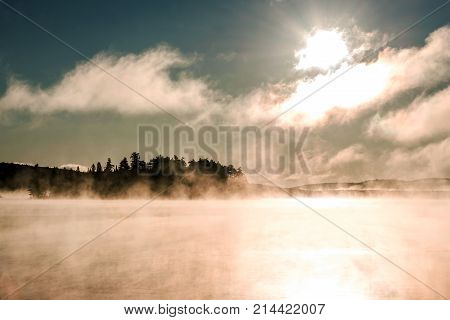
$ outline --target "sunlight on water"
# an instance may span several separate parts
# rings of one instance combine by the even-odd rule
[[[401,299],[433,299],[439,296],[295,200],[274,198],[265,200],[155,201],[138,212],[16,294],[14,298],[40,298],[59,299],[74,298],[102,299],[106,298],[125,299],[262,299],[299,298],[358,299],[374,298]],[[450,295],[450,200],[423,199],[331,198],[305,198],[301,200],[423,281],[443,294]],[[31,278],[146,202],[141,200],[42,200],[0,199],[0,297]]]
[[[338,297],[349,299],[363,299],[367,298],[361,288],[358,288],[356,284],[349,284],[336,277],[328,276],[314,278],[314,277],[307,279],[302,283],[296,283],[288,279],[284,287],[285,289],[285,298],[293,300],[312,299],[334,300]]]

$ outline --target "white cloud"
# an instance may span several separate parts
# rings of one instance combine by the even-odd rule
[[[24,82],[16,80],[11,81],[4,96],[0,100],[0,110],[17,109],[26,109],[39,113],[53,112],[62,110],[78,112],[107,109],[125,113],[155,113],[160,111],[143,98],[92,64],[84,61],[71,71],[65,74],[59,82],[48,88],[34,87]],[[200,79],[195,79],[184,74],[180,75],[179,79],[173,80],[170,76],[170,71],[174,68],[182,68],[190,65],[193,61],[181,55],[178,51],[164,47],[159,47],[139,54],[128,54],[124,56],[117,56],[103,53],[95,56],[92,60],[97,64],[125,83],[169,112],[196,112],[214,104],[212,99],[213,93],[209,88],[207,83]]]
[[[386,158],[384,158],[385,175],[392,177],[411,179],[412,178],[448,177],[450,177],[450,163],[448,160],[450,157],[450,137],[442,141],[430,144],[410,150],[406,149],[397,149],[389,153]]]
[[[298,81],[296,92],[277,107],[280,113],[288,110],[300,101],[304,100],[282,117],[285,122],[295,121],[300,118],[310,123],[315,123],[323,118],[329,112],[337,108],[349,114],[364,107],[375,107],[396,97],[399,93],[416,88],[428,89],[450,80],[450,50],[447,49],[450,42],[450,27],[446,26],[434,31],[426,40],[426,44],[420,48],[395,49],[387,48],[380,53],[375,61],[353,64],[343,63],[338,69],[332,69],[326,74],[318,74],[314,77]]]
[[[369,160],[366,149],[360,144],[356,144],[339,151],[334,157],[332,157],[328,162],[328,166],[331,168],[337,168],[343,166],[354,165],[357,163],[363,162]]]
[[[378,136],[390,140],[403,143],[411,143],[418,142],[438,136],[446,135],[450,135],[450,86],[445,89],[438,92],[431,96],[425,97],[420,97],[414,100],[408,107],[395,112],[391,112],[385,117],[372,122],[368,130],[370,136]]]
[[[333,151],[329,150],[323,150],[311,158],[308,158],[308,164],[314,174],[310,177],[303,177],[303,180],[307,179],[318,182],[326,182],[337,181],[341,182],[356,181],[360,181],[372,179],[402,179],[409,180],[425,178],[450,178],[450,164],[448,160],[450,157],[450,137],[441,141],[420,146],[414,148],[402,147],[388,147],[377,151],[369,148],[361,143],[345,147],[333,155]]]
[[[416,48],[396,49],[388,48],[380,54],[379,60],[392,66],[393,70],[389,88],[386,93],[390,97],[400,91],[417,88],[429,88],[439,83],[450,80],[450,52],[449,48],[450,38],[450,26],[445,26],[433,32],[427,37],[425,45],[420,48]]]
[[[322,119],[331,111],[337,108],[347,115],[364,107],[370,106],[374,107],[395,97],[398,93],[415,88],[429,88],[450,79],[450,53],[447,47],[450,42],[450,27],[446,26],[432,33],[426,40],[426,45],[420,48],[409,48],[397,50],[388,48],[381,52],[376,61],[355,64],[350,71],[339,77],[334,81],[327,83],[348,68],[351,61],[347,61],[336,70],[331,70],[325,74],[318,74],[312,78],[302,79],[285,84],[267,85],[237,97],[226,97],[220,92],[211,88],[205,79],[191,77],[181,71],[179,78],[175,80],[171,77],[171,72],[191,65],[194,61],[175,50],[165,47],[160,47],[137,54],[118,56],[103,53],[95,56],[93,61],[139,92],[169,112],[177,114],[186,113],[198,114],[205,118],[211,113],[219,117],[243,119],[260,119],[263,123],[285,111],[318,89],[324,87],[282,117],[282,122],[296,123],[300,120],[313,124]],[[100,110],[113,110],[124,113],[155,113],[160,111],[144,99],[90,63],[84,62],[64,75],[59,82],[48,88],[30,85],[22,81],[12,80],[0,102],[0,111],[15,109],[27,109],[33,112],[42,113],[65,110],[74,112]],[[372,46],[374,32],[367,34],[367,42]],[[232,112],[241,115],[245,113],[249,116],[235,117],[227,113]],[[365,46],[359,43],[355,51],[361,50]],[[350,42],[351,35],[347,32],[344,37]],[[289,87],[289,90],[278,90],[280,86]],[[360,39],[362,32],[358,31],[355,37]]]
[[[313,80],[303,81],[298,83],[296,92],[288,99],[281,104],[280,111],[281,112],[291,109],[286,115],[289,119],[294,120],[298,117],[311,124],[313,124],[322,119],[327,113],[335,108],[339,108],[343,110],[351,110],[374,101],[380,97],[382,93],[388,86],[390,74],[390,66],[380,62],[381,63],[361,64],[355,65],[348,73],[343,72],[349,67],[346,65],[341,66],[337,71],[325,75],[319,74]]]

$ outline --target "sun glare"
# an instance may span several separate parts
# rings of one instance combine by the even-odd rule
[[[342,34],[336,31],[318,30],[306,40],[306,47],[296,52],[296,57],[300,59],[296,67],[297,70],[304,70],[313,68],[317,68],[325,70],[343,60],[348,54],[348,49],[345,42],[342,37]]]

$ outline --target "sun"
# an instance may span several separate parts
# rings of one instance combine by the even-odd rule
[[[349,54],[348,49],[341,33],[335,30],[318,30],[308,37],[306,41],[306,47],[296,52],[296,57],[300,60],[296,66],[296,70],[305,70],[315,68],[326,70],[331,67],[336,65],[344,59]]]

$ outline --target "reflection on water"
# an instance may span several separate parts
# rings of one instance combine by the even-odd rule
[[[205,201],[155,201],[71,257],[19,292],[13,298],[86,299],[268,299],[292,298],[363,299],[367,298],[404,299],[434,299],[440,297],[336,228],[292,199],[271,199],[267,200]],[[317,198],[303,200],[336,223],[395,262],[444,295],[450,295],[450,200]],[[0,297],[42,271],[125,215],[142,205],[144,201],[58,200],[33,200],[1,199],[0,204]]]

